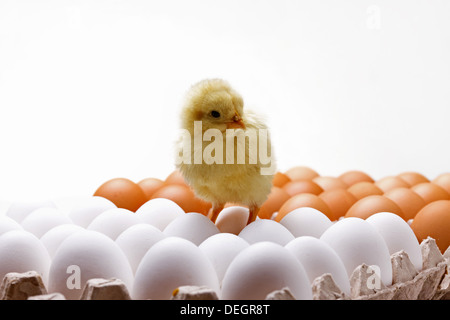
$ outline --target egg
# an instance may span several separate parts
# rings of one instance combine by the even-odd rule
[[[391,212],[396,214],[405,219],[405,217],[399,206],[395,202],[388,198],[384,196],[378,195],[372,195],[361,199],[354,203],[346,213],[345,217],[356,217],[360,218],[365,219],[374,214],[380,212]]]
[[[357,170],[352,170],[346,172],[337,177],[349,186],[351,186],[357,183],[362,182],[368,182],[373,183],[374,181],[372,177],[371,177],[367,174],[361,171]]]
[[[278,244],[271,242],[260,242],[250,246],[239,253],[230,264],[224,276],[222,283],[222,299],[229,300],[264,300],[269,293],[283,288],[287,286],[295,298],[301,300],[308,300],[312,299],[312,291],[308,277],[303,267],[297,259],[285,248]]]
[[[350,295],[350,284],[346,269],[343,263],[337,254],[329,245],[315,237],[305,236],[301,236],[289,242],[285,247],[287,249],[296,257],[303,267],[308,277],[311,284],[318,277],[326,273],[330,273],[335,283],[345,294]]]
[[[318,210],[330,218],[332,215],[331,211],[327,204],[318,196],[313,194],[305,193],[303,194],[299,194],[292,197],[283,204],[280,209],[275,219],[276,221],[280,221],[284,216],[295,209],[302,207],[310,207]]]
[[[450,200],[438,200],[428,204],[419,211],[414,218],[411,224],[411,227],[420,243],[429,236],[435,239],[438,246],[443,254],[450,245]]]
[[[3,279],[6,274],[10,272],[19,272],[35,271],[40,274],[45,285],[48,283],[48,275],[50,263],[50,258],[45,247],[36,236],[29,232],[21,230],[14,230],[3,233],[0,237],[0,279]]]
[[[406,252],[417,271],[422,270],[422,257],[420,245],[414,233],[408,223],[397,215],[387,212],[381,212],[373,215],[366,219],[382,236],[388,248],[391,255],[402,250]]]
[[[249,209],[239,206],[231,206],[229,207],[225,207],[219,214],[216,220],[215,226],[220,230],[218,231],[222,232],[231,233],[236,235],[240,233],[242,229],[246,227],[248,219],[249,213]]]
[[[368,196],[373,195],[383,195],[384,192],[378,187],[373,183],[364,181],[362,182],[358,182],[351,186],[347,189],[352,195],[354,195],[357,200],[359,200]]]
[[[199,247],[205,254],[212,264],[217,274],[219,282],[221,282],[226,271],[228,267],[234,258],[243,250],[249,247],[249,243],[242,238],[233,234],[229,233],[218,233],[208,238],[201,243]]]
[[[310,180],[295,180],[297,181],[292,181],[285,184],[282,189],[292,197],[292,196],[303,193],[309,193],[317,195],[324,191],[323,190],[319,185],[314,182]]]
[[[375,185],[381,189],[384,193],[396,188],[405,187],[410,187],[410,184],[403,180],[403,179],[393,176],[389,176],[381,179],[375,182]]]
[[[407,221],[414,218],[418,211],[426,205],[426,202],[416,193],[409,188],[398,188],[391,190],[383,195],[392,200],[399,206],[403,213]]]
[[[180,171],[178,170],[174,170],[172,173],[167,176],[164,182],[165,185],[172,184],[179,184],[184,186],[188,186],[187,185]]]
[[[433,183],[429,182],[428,183],[424,182],[426,183],[420,183],[410,188],[412,190],[417,193],[420,197],[422,197],[427,204],[438,200],[449,200],[450,196],[448,192],[443,188]]]
[[[220,297],[220,290],[219,281],[215,270],[211,263],[203,251],[190,241],[176,237],[168,237],[153,245],[147,252],[142,259],[136,271],[133,289],[131,294],[133,299],[141,299],[164,300],[170,299],[174,290],[181,286],[188,285],[205,286],[215,291]]]
[[[323,232],[333,224],[328,217],[319,211],[313,208],[304,207],[302,208],[298,208],[292,211],[283,218],[279,223],[291,232],[294,237],[307,236],[312,236],[318,238],[323,234]]]
[[[100,196],[110,200],[112,202],[119,208],[123,208],[134,212],[143,204],[147,201],[147,199],[143,190],[137,184],[130,180],[125,178],[114,178],[104,183],[95,191],[94,196]]]
[[[32,201],[14,202],[9,206],[7,212],[6,210],[6,215],[18,222],[21,223],[24,218],[33,211],[40,208],[57,208],[53,201],[47,200],[49,201]]]
[[[0,216],[0,235],[1,235],[9,231],[16,230],[23,230],[22,226],[16,221],[13,219],[7,216]]]
[[[45,233],[40,239],[46,248],[51,258],[53,258],[56,251],[61,243],[70,235],[76,232],[81,231],[85,229],[78,225],[74,224],[62,224],[52,228]]]
[[[272,184],[273,182],[273,186],[281,188],[282,187],[287,183],[291,181],[291,179],[286,175],[280,172],[276,172],[273,179]]]
[[[291,168],[284,173],[287,176],[292,180],[311,180],[319,175],[317,172],[310,168],[305,166],[298,166]]]
[[[274,213],[278,211],[283,204],[290,198],[289,194],[281,188],[273,186],[269,195],[266,201],[262,205],[258,214],[259,217],[265,219],[270,219]]]
[[[168,237],[172,236],[186,239],[198,245],[206,239],[211,236],[215,234],[220,232],[219,230],[210,219],[201,214],[197,213],[188,213],[181,216],[172,221],[164,230],[163,233]]]
[[[403,180],[409,184],[411,186],[413,186],[417,184],[425,182],[429,182],[429,181],[426,177],[419,173],[413,172],[404,172],[402,173],[397,175],[397,177]]]
[[[158,198],[162,198],[169,199],[173,201],[179,205],[185,212],[195,212],[207,215],[212,206],[212,204],[201,199],[195,196],[194,192],[188,187],[180,184],[173,184],[169,185],[165,185],[153,194],[152,199]]]
[[[128,228],[119,235],[115,241],[125,254],[127,257],[134,274],[142,258],[148,250],[150,248],[156,243],[166,237],[159,229],[149,224],[144,224],[135,224]]]
[[[105,211],[96,217],[89,225],[87,229],[93,231],[97,231],[106,235],[114,240],[125,230],[133,225],[142,222],[136,214],[129,210],[121,208],[114,208]]]
[[[345,215],[348,210],[357,200],[355,196],[348,191],[344,189],[334,189],[323,192],[318,196],[327,204],[330,209],[331,213],[330,220],[335,221],[341,217]]]
[[[158,190],[164,185],[164,181],[161,180],[156,178],[147,178],[138,182],[139,187],[143,190],[147,200],[150,200],[153,194]]]
[[[368,222],[359,218],[345,218],[335,223],[323,233],[320,239],[329,245],[338,255],[346,268],[347,274],[350,277],[356,267],[364,263],[369,266],[374,265],[378,267],[380,272],[379,277],[383,284],[387,286],[392,284],[392,268],[390,258],[389,250],[383,238],[377,230]]]
[[[348,185],[341,180],[335,177],[325,176],[321,176],[314,178],[312,181],[318,185],[325,191],[336,189],[347,189]]]
[[[445,190],[446,190],[449,195],[450,193],[450,173],[443,173],[435,178],[432,182],[436,185],[440,186],[441,187]]]
[[[173,220],[185,214],[184,210],[177,204],[171,200],[162,198],[156,198],[148,201],[143,205],[136,211],[136,215],[139,217],[141,221],[152,225],[163,231],[166,226]]]
[[[39,238],[45,233],[52,228],[59,225],[66,224],[73,224],[72,220],[66,215],[64,211],[54,208],[39,208],[30,213],[22,222],[21,224],[24,229],[32,233]]]
[[[260,219],[253,222],[248,225],[239,233],[239,237],[243,238],[245,240],[250,244],[253,244],[257,242],[268,241],[272,242],[277,243],[283,246],[293,239],[295,238],[290,231],[285,227],[279,223],[271,220],[264,219]]]
[[[58,292],[63,294],[68,300],[79,299],[86,282],[90,279],[95,278],[102,278],[106,279],[115,278],[122,280],[128,289],[132,291],[133,281],[133,273],[125,255],[120,248],[112,239],[101,233],[96,231],[83,230],[72,234],[63,241],[57,250],[51,264],[49,274],[49,284],[48,289],[49,293]]]
[[[69,218],[76,224],[84,228],[88,227],[92,220],[105,211],[111,209],[118,207],[111,201],[103,197],[95,196],[91,197],[77,203],[68,213]]]

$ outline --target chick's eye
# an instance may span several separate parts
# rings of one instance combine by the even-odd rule
[[[215,118],[219,118],[220,117],[220,113],[217,111],[211,111],[211,116]]]

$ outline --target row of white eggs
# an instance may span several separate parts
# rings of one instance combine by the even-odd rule
[[[20,204],[12,205],[4,216],[0,216],[0,279],[8,272],[22,272],[33,270],[40,272],[50,292],[61,292],[69,299],[78,299],[84,284],[90,278],[119,278],[125,283],[134,299],[169,299],[174,289],[182,285],[204,285],[215,290],[221,299],[263,299],[270,292],[288,286],[296,299],[312,299],[311,284],[316,277],[329,272],[341,290],[348,294],[350,290],[349,277],[355,268],[362,263],[378,266],[382,283],[390,286],[392,279],[391,254],[404,249],[418,271],[422,266],[422,258],[419,244],[410,227],[402,218],[390,213],[378,213],[365,220],[357,218],[347,218],[333,223],[323,214],[313,208],[302,208],[294,210],[279,223],[271,220],[259,219],[245,227],[247,209],[240,207],[230,207],[223,210],[215,225],[206,217],[197,213],[185,213],[178,205],[168,199],[152,199],[134,213],[117,207],[109,200],[99,197],[91,197],[66,213],[51,203],[32,211]]]

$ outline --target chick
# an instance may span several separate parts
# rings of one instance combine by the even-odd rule
[[[250,111],[244,112],[243,99],[226,81],[219,79],[208,79],[199,82],[191,87],[187,94],[181,113],[181,127],[193,137],[188,143],[187,150],[185,136],[179,139],[178,153],[190,150],[189,161],[182,161],[177,163],[177,167],[197,196],[213,204],[208,217],[214,222],[226,203],[240,204],[249,207],[248,224],[255,220],[261,206],[267,198],[271,190],[275,166],[272,154],[270,139],[267,134],[264,140],[267,146],[266,155],[270,158],[270,162],[266,160],[262,161],[257,148],[263,146],[258,136],[259,132],[267,132],[267,127],[262,120]],[[219,148],[213,152],[214,162],[206,156],[199,162],[194,160],[206,155],[205,151],[209,148],[212,140],[217,145],[223,147],[223,154],[219,155]],[[195,122],[198,130],[200,122],[202,138],[200,148],[195,148]],[[241,139],[228,135],[231,130],[226,129],[232,129],[248,136]],[[245,162],[239,153],[239,148],[245,151]],[[205,138],[208,131],[214,133],[214,138]],[[263,173],[262,169],[269,165],[271,171]],[[249,137],[256,135],[259,139],[257,143]],[[232,148],[227,147],[232,140]],[[214,141],[221,138],[223,141]]]

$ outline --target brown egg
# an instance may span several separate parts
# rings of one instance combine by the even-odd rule
[[[443,188],[433,183],[429,182],[427,183],[420,183],[412,187],[411,188],[411,189],[424,199],[427,204],[438,200],[449,200],[450,198],[449,193]]]
[[[435,239],[438,246],[443,254],[450,245],[450,200],[439,200],[428,204],[419,211],[412,222],[411,227],[420,243],[429,236]]]
[[[312,169],[308,167],[302,166],[298,166],[290,169],[285,172],[285,176],[286,175],[292,180],[311,180],[319,175],[317,172]]]
[[[201,199],[195,196],[194,192],[188,187],[183,185],[177,184],[172,184],[164,186],[158,190],[153,194],[152,199],[159,198],[163,198],[171,200],[178,204],[186,213],[193,212],[200,213],[206,215],[208,214],[209,210],[212,206],[212,204]]]
[[[398,188],[391,190],[383,195],[394,201],[401,209],[404,215],[406,220],[413,219],[416,214],[426,205],[426,202],[416,193],[409,188]]]
[[[105,198],[109,200],[115,204],[118,208],[122,208],[127,209],[134,212],[143,204],[148,200],[144,192],[139,185],[128,179],[124,178],[114,178],[104,183],[95,191],[94,196],[100,196]]]
[[[290,198],[289,194],[279,187],[273,186],[271,190],[271,192],[268,196],[267,200],[262,205],[258,214],[259,217],[265,219],[269,219],[272,217],[273,213],[278,211],[283,204]]]
[[[413,186],[417,184],[425,182],[429,182],[429,181],[426,177],[419,173],[413,172],[404,172],[396,176],[399,178],[400,178],[406,182],[411,186]]]
[[[303,193],[311,193],[317,195],[324,191],[321,187],[314,182],[310,180],[295,180],[297,181],[292,181],[287,183],[283,186],[283,190],[288,193],[291,197],[298,194]]]
[[[295,209],[303,207],[310,207],[316,209],[320,211],[328,217],[333,217],[330,209],[326,203],[322,199],[316,195],[308,193],[303,193],[294,196],[287,200],[281,207],[275,219],[276,221],[280,221],[285,215],[289,213]]]
[[[168,176],[167,176],[164,182],[166,183],[164,184],[178,184],[187,186],[187,184],[184,179],[180,171],[176,170],[175,170]]]
[[[139,182],[138,183],[138,184],[144,192],[148,200],[150,199],[154,192],[155,192],[165,184],[162,180],[155,178],[146,178]]]
[[[276,172],[273,179],[273,186],[280,187],[280,188],[284,186],[287,183],[291,181],[291,179],[286,175],[280,172]]]
[[[382,195],[372,195],[361,199],[354,203],[346,213],[345,217],[356,217],[360,218],[365,219],[372,215],[376,213],[383,212],[390,212],[396,214],[404,219],[405,219],[404,215],[399,206],[392,200]]]
[[[432,182],[437,185],[441,187],[447,191],[450,195],[450,173],[443,173],[434,179]]]
[[[405,187],[409,188],[410,186],[408,183],[400,178],[392,176],[388,176],[376,181],[375,185],[381,189],[384,193],[396,188]]]
[[[341,180],[335,177],[324,176],[315,177],[312,181],[316,183],[318,185],[325,191],[336,189],[347,189],[349,186]]]
[[[348,171],[337,177],[349,186],[351,186],[359,182],[369,182],[373,183],[374,181],[370,176],[363,172],[362,171],[352,170],[353,171]]]
[[[334,189],[325,191],[318,196],[327,204],[331,211],[332,216],[333,217],[329,219],[333,221],[339,219],[340,217],[345,215],[348,210],[357,200],[355,196],[348,191],[344,189]]]
[[[365,181],[363,181],[354,184],[347,189],[347,191],[348,191],[355,196],[357,200],[358,200],[371,195],[382,195],[383,193],[384,192],[373,183]]]

